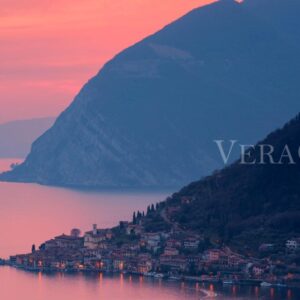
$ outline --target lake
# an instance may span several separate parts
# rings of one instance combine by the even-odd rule
[[[93,222],[104,228],[114,226],[121,220],[130,220],[134,210],[144,211],[148,205],[165,199],[172,192],[168,191],[157,192],[151,191],[85,191],[43,186],[32,184],[0,183],[0,257],[4,258],[20,253],[30,252],[32,244],[40,245],[44,241],[62,233],[69,233],[72,228],[80,228],[82,232],[91,229]],[[93,275],[48,274],[31,273],[7,267],[0,267],[0,299],[15,300],[26,299],[35,300],[81,300],[85,299],[122,300],[137,299],[150,300],[191,300],[209,298],[209,291],[218,294],[214,299],[234,299],[297,300],[300,296],[298,292],[287,289],[264,289],[249,287],[244,288],[232,286],[227,287],[189,283],[171,282],[125,275],[106,276],[101,274]],[[4,170],[9,167],[11,160],[0,160],[0,169]]]

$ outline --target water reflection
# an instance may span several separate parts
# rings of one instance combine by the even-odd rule
[[[0,289],[1,299],[18,300],[22,299],[39,300],[78,300],[87,299],[91,300],[102,299],[109,300],[113,299],[124,300],[142,299],[145,300],[193,300],[206,299],[227,300],[234,299],[252,300],[256,299],[271,300],[299,300],[300,294],[290,289],[266,289],[247,287],[238,287],[234,286],[229,288],[216,284],[203,284],[196,283],[167,281],[128,275],[124,274],[117,275],[97,274],[73,274],[55,273],[51,274],[31,273],[6,267],[0,267]],[[14,288],[18,281],[18,289]]]

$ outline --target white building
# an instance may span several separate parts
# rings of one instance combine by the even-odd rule
[[[195,250],[198,249],[200,242],[199,240],[193,238],[189,238],[183,241],[185,242],[183,244],[185,249]]]
[[[179,255],[179,253],[178,249],[169,247],[166,247],[164,250],[164,255],[171,256],[175,256]]]
[[[286,248],[291,251],[294,251],[298,249],[300,245],[300,239],[290,239],[292,240],[288,240],[286,243]]]
[[[85,233],[84,238],[84,247],[88,249],[97,249],[100,243],[106,240],[107,239],[106,232],[107,231],[103,230],[97,229],[97,225],[95,223],[93,226],[93,230]]]

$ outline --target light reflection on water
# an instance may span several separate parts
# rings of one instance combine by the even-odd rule
[[[98,299],[113,300],[130,300],[134,299],[141,300],[194,300],[204,299],[227,300],[233,299],[242,300],[252,300],[256,299],[265,300],[299,300],[299,294],[289,289],[271,289],[267,288],[263,289],[256,287],[223,287],[219,285],[167,281],[122,274],[118,275],[90,274],[73,274],[55,273],[51,274],[31,273],[7,267],[0,267],[0,291],[1,299],[17,300],[21,299],[40,300],[77,300],[87,299],[90,300]]]

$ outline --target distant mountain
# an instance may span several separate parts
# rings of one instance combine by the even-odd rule
[[[0,158],[25,158],[29,154],[32,142],[36,139],[41,135],[54,124],[56,118],[52,118],[41,118],[26,120],[21,120],[0,124]]]
[[[300,86],[298,80],[300,68],[300,17],[300,0],[246,0],[240,4],[235,1],[224,0],[195,10],[119,54],[105,65],[101,71],[84,86],[69,108],[64,111],[51,129],[34,142],[31,152],[24,163],[10,173],[2,176],[2,180],[18,181],[57,185],[95,187],[152,187],[179,186],[208,174],[222,164],[214,139],[236,139],[243,143],[253,143],[300,111]]]
[[[168,199],[167,206],[181,208],[171,217],[184,228],[200,232],[239,247],[246,245],[250,248],[257,248],[260,243],[284,242],[289,238],[300,235],[300,159],[299,155],[300,143],[300,114],[280,130],[275,131],[253,149],[248,150],[250,158],[248,162],[255,161],[260,162],[262,156],[258,145],[272,145],[275,150],[272,156],[274,161],[278,163],[282,155],[282,164],[271,164],[272,160],[268,156],[264,157],[265,164],[244,165],[239,160],[230,166],[210,176],[189,185]],[[289,164],[293,161],[287,156],[288,151],[283,151],[286,145],[295,164]]]

